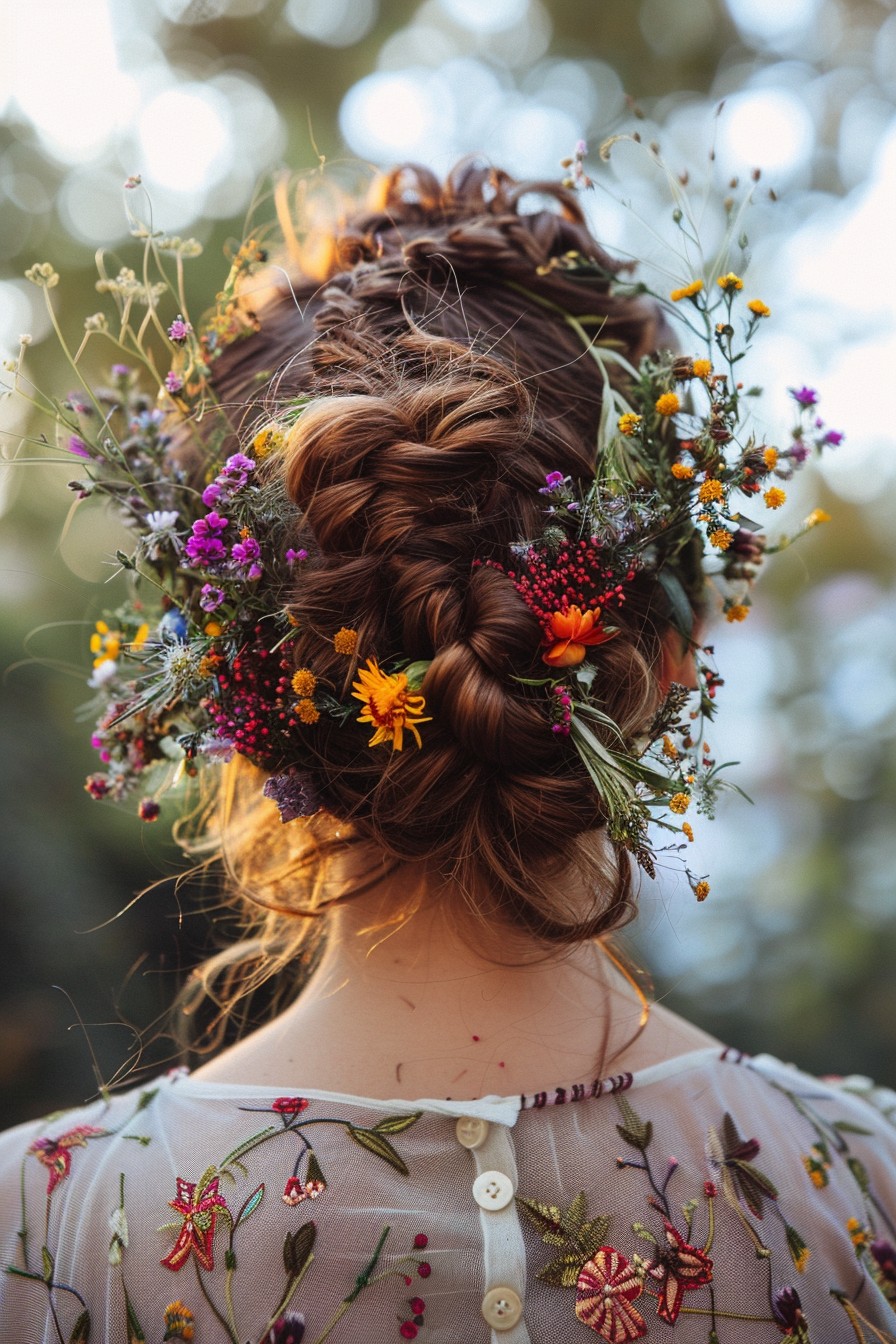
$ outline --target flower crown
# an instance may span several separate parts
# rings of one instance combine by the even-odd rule
[[[57,446],[83,473],[71,486],[78,498],[111,496],[135,543],[116,557],[130,579],[128,600],[98,620],[90,638],[93,740],[102,767],[85,782],[92,797],[118,799],[139,791],[139,816],[156,820],[164,791],[206,763],[243,755],[270,773],[264,791],[287,821],[319,810],[307,732],[325,714],[349,732],[370,731],[369,749],[426,749],[425,663],[395,657],[384,667],[348,627],[329,632],[333,648],[357,670],[350,697],[342,700],[310,667],[294,668],[289,602],[314,556],[294,545],[299,516],[266,463],[282,451],[305,403],[294,400],[237,451],[225,455],[220,446],[234,432],[211,389],[215,360],[224,348],[256,330],[236,300],[239,281],[267,259],[256,238],[240,246],[214,313],[194,327],[183,284],[183,262],[202,251],[198,243],[153,232],[131,213],[132,233],[143,242],[143,267],[109,276],[101,264],[98,290],[112,297],[118,314],[88,316],[79,350],[70,353],[49,295],[60,279],[49,263],[33,265],[25,275],[43,290],[51,319],[80,386],[61,401],[29,392],[23,369],[26,342],[12,368],[16,389],[55,419]],[[541,641],[532,658],[545,673],[514,678],[544,703],[545,731],[569,739],[601,799],[611,839],[653,872],[649,820],[674,832],[673,848],[693,840],[689,809],[711,816],[724,779],[703,734],[720,682],[706,650],[696,650],[697,692],[673,684],[641,740],[628,741],[603,708],[600,665],[634,581],[651,574],[665,594],[671,621],[694,648],[694,607],[707,581],[720,590],[727,621],[743,621],[750,608],[749,588],[765,556],[795,538],[781,537],[771,546],[746,507],[775,512],[786,500],[784,485],[811,454],[843,439],[817,416],[817,393],[806,387],[791,389],[795,418],[784,446],[768,444],[751,429],[738,365],[770,309],[760,298],[746,299],[740,273],[696,274],[657,302],[685,314],[696,352],[651,356],[635,367],[601,337],[601,318],[573,317],[533,290],[525,295],[575,330],[603,376],[603,400],[592,481],[549,472],[542,489],[542,535],[521,540],[505,563],[484,561],[503,572],[540,624]],[[102,337],[117,351],[107,386],[95,389],[80,378],[82,351]],[[199,488],[172,445],[172,435],[199,434],[206,482]],[[582,282],[608,280],[599,263],[572,252],[547,264]],[[698,900],[708,894],[708,881],[684,865]],[[796,537],[827,518],[818,508],[803,521]],[[575,185],[592,185],[580,170]]]

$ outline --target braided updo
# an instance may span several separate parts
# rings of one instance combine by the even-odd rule
[[[216,373],[223,402],[241,405],[249,432],[292,396],[309,398],[275,464],[302,519],[297,540],[311,555],[290,609],[298,627],[293,656],[344,699],[358,664],[334,650],[332,635],[341,625],[357,630],[359,658],[429,660],[423,689],[428,716],[422,749],[369,748],[365,729],[324,716],[307,730],[326,818],[286,825],[276,837],[243,819],[234,851],[247,887],[282,911],[294,902],[295,868],[280,862],[278,888],[257,875],[273,854],[318,842],[335,826],[397,862],[422,862],[479,909],[556,943],[572,942],[625,923],[633,908],[629,861],[601,842],[603,806],[569,741],[549,730],[542,693],[524,682],[545,673],[539,657],[540,626],[505,576],[485,560],[512,568],[512,546],[539,534],[542,517],[539,490],[551,470],[586,481],[592,476],[601,397],[600,374],[576,335],[554,310],[601,319],[600,336],[635,362],[657,342],[657,316],[651,305],[610,293],[616,266],[588,233],[577,198],[553,184],[517,183],[502,173],[467,161],[441,184],[422,167],[398,168],[377,181],[371,204],[330,235],[317,274],[300,258],[300,276],[261,309],[259,333],[223,354]],[[604,708],[630,740],[643,731],[658,701],[657,663],[666,621],[658,585],[642,577],[619,616],[623,632],[600,651]],[[573,250],[600,263],[607,278],[584,285],[549,263]],[[558,878],[572,868],[588,876],[595,903],[585,911],[558,896]],[[543,207],[524,214],[520,202],[535,195]]]

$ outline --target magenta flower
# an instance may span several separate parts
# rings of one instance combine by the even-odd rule
[[[183,344],[192,330],[191,324],[184,321],[181,315],[179,315],[170,325],[167,331],[170,340],[177,344]]]
[[[203,502],[207,507],[211,508],[222,502],[222,488],[217,480],[208,484],[205,488],[202,494],[202,498]]]
[[[263,1337],[259,1344],[301,1344],[305,1331],[305,1319],[303,1315],[290,1313],[277,1319]]]
[[[91,459],[91,454],[85,442],[78,436],[73,434],[69,438],[67,446],[67,450],[74,455],[87,460]]]
[[[297,562],[301,563],[308,559],[308,553],[306,549],[302,548],[297,549],[289,548],[285,554],[285,561],[290,568]]]
[[[164,384],[169,393],[176,394],[182,390],[184,385],[183,380],[173,369],[165,376]]]
[[[545,486],[539,489],[539,493],[546,495],[550,494],[562,487],[567,479],[561,471],[553,471],[545,475]]]
[[[49,1174],[46,1194],[51,1195],[56,1186],[69,1175],[71,1168],[71,1149],[77,1147],[86,1147],[86,1142],[89,1138],[104,1136],[107,1131],[93,1126],[78,1126],[55,1139],[45,1138],[36,1139],[28,1149],[28,1153],[37,1157],[38,1161],[48,1169]]]
[[[789,389],[790,394],[793,398],[801,407],[808,408],[817,404],[818,400],[818,392],[804,385],[801,389]]]
[[[822,444],[833,446],[839,446],[842,442],[845,436],[844,432],[833,430],[828,430],[823,437]]]
[[[114,377],[117,378],[124,379],[129,377],[131,373],[130,367],[124,364],[113,364],[111,371]]]
[[[205,518],[197,519],[192,526],[192,534],[185,545],[185,553],[190,564],[196,566],[219,564],[226,559],[226,549],[219,536],[229,526],[229,520],[212,510]]]

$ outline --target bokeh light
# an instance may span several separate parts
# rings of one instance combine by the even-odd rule
[[[378,14],[378,0],[287,0],[283,16],[296,32],[305,38],[335,47],[345,47],[358,42],[368,34],[376,21]]]

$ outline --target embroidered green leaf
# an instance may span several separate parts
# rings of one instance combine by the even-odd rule
[[[580,1192],[575,1196],[563,1218],[563,1228],[573,1237],[577,1235],[587,1212],[587,1199],[584,1192]]]
[[[234,1221],[234,1229],[242,1222],[249,1218],[255,1211],[263,1200],[265,1189],[265,1184],[261,1183],[251,1195],[246,1200],[240,1209]]]
[[[384,1134],[397,1134],[409,1128],[418,1121],[423,1113],[419,1111],[406,1115],[397,1115],[384,1118],[373,1127],[373,1132]]]
[[[54,1260],[48,1248],[44,1245],[41,1249],[41,1254],[43,1278],[46,1283],[50,1284],[53,1280],[54,1268]]]
[[[326,1181],[315,1152],[312,1148],[309,1153],[305,1179],[306,1189],[311,1185],[316,1185],[318,1182],[322,1188],[326,1188]]]
[[[585,1253],[586,1259],[590,1259],[600,1247],[606,1243],[610,1220],[609,1216],[601,1216],[588,1221],[582,1225],[577,1238],[577,1245]]]
[[[69,1344],[88,1344],[91,1326],[91,1320],[89,1311],[85,1309],[78,1317],[69,1338]]]
[[[642,1239],[647,1241],[654,1245],[658,1244],[655,1236],[645,1225],[639,1222],[632,1223],[632,1229],[635,1234]]]
[[[692,1199],[687,1201],[680,1207],[685,1220],[688,1235],[688,1239],[690,1239],[692,1228],[693,1215],[698,1204],[697,1199]]]
[[[287,1234],[283,1247],[283,1256],[285,1269],[290,1278],[297,1278],[302,1272],[312,1257],[314,1244],[316,1236],[316,1225],[312,1220],[301,1226],[297,1231]]]
[[[849,1121],[834,1121],[832,1127],[841,1132],[856,1134],[864,1136],[873,1136],[873,1131],[867,1129],[850,1122]]]
[[[563,1231],[563,1215],[559,1206],[552,1206],[522,1197],[516,1196],[516,1202],[527,1218],[532,1222],[539,1232],[544,1242],[551,1245],[564,1246],[567,1242],[567,1237]]]
[[[582,1269],[585,1262],[580,1253],[567,1253],[556,1258],[537,1272],[536,1277],[541,1281],[551,1285],[566,1288],[575,1287]]]
[[[853,1156],[848,1156],[846,1160],[850,1172],[864,1194],[870,1194],[870,1181],[867,1170],[862,1162],[857,1158]]]
[[[346,1127],[351,1138],[360,1146],[380,1157],[403,1175],[409,1175],[409,1171],[404,1161],[388,1141],[382,1134],[370,1130],[356,1128],[349,1124]]]
[[[125,1300],[127,1334],[126,1336],[127,1344],[145,1344],[145,1335],[139,1323],[125,1288],[124,1292]]]
[[[748,1161],[733,1161],[729,1164],[741,1194],[751,1213],[758,1217],[763,1217],[763,1195],[775,1200],[778,1196],[778,1190],[771,1180]]]
[[[809,1255],[808,1246],[797,1230],[790,1225],[786,1223],[785,1230],[788,1249],[795,1267],[800,1274],[804,1272]]]
[[[277,1132],[277,1127],[269,1126],[244,1141],[230,1152],[219,1165],[218,1169],[222,1172],[228,1167],[237,1163],[238,1159],[260,1142]],[[212,1168],[212,1175],[216,1170]]]
[[[202,1173],[196,1184],[195,1197],[196,1202],[200,1201],[209,1183],[218,1173],[218,1168],[213,1164]]]
[[[629,1102],[626,1097],[617,1097],[617,1103],[622,1113],[624,1123],[615,1127],[624,1141],[643,1152],[648,1148],[652,1138],[652,1121],[642,1121]]]
[[[150,1105],[158,1093],[159,1088],[155,1088],[146,1090],[141,1093],[138,1100],[135,1114],[140,1112]]]

